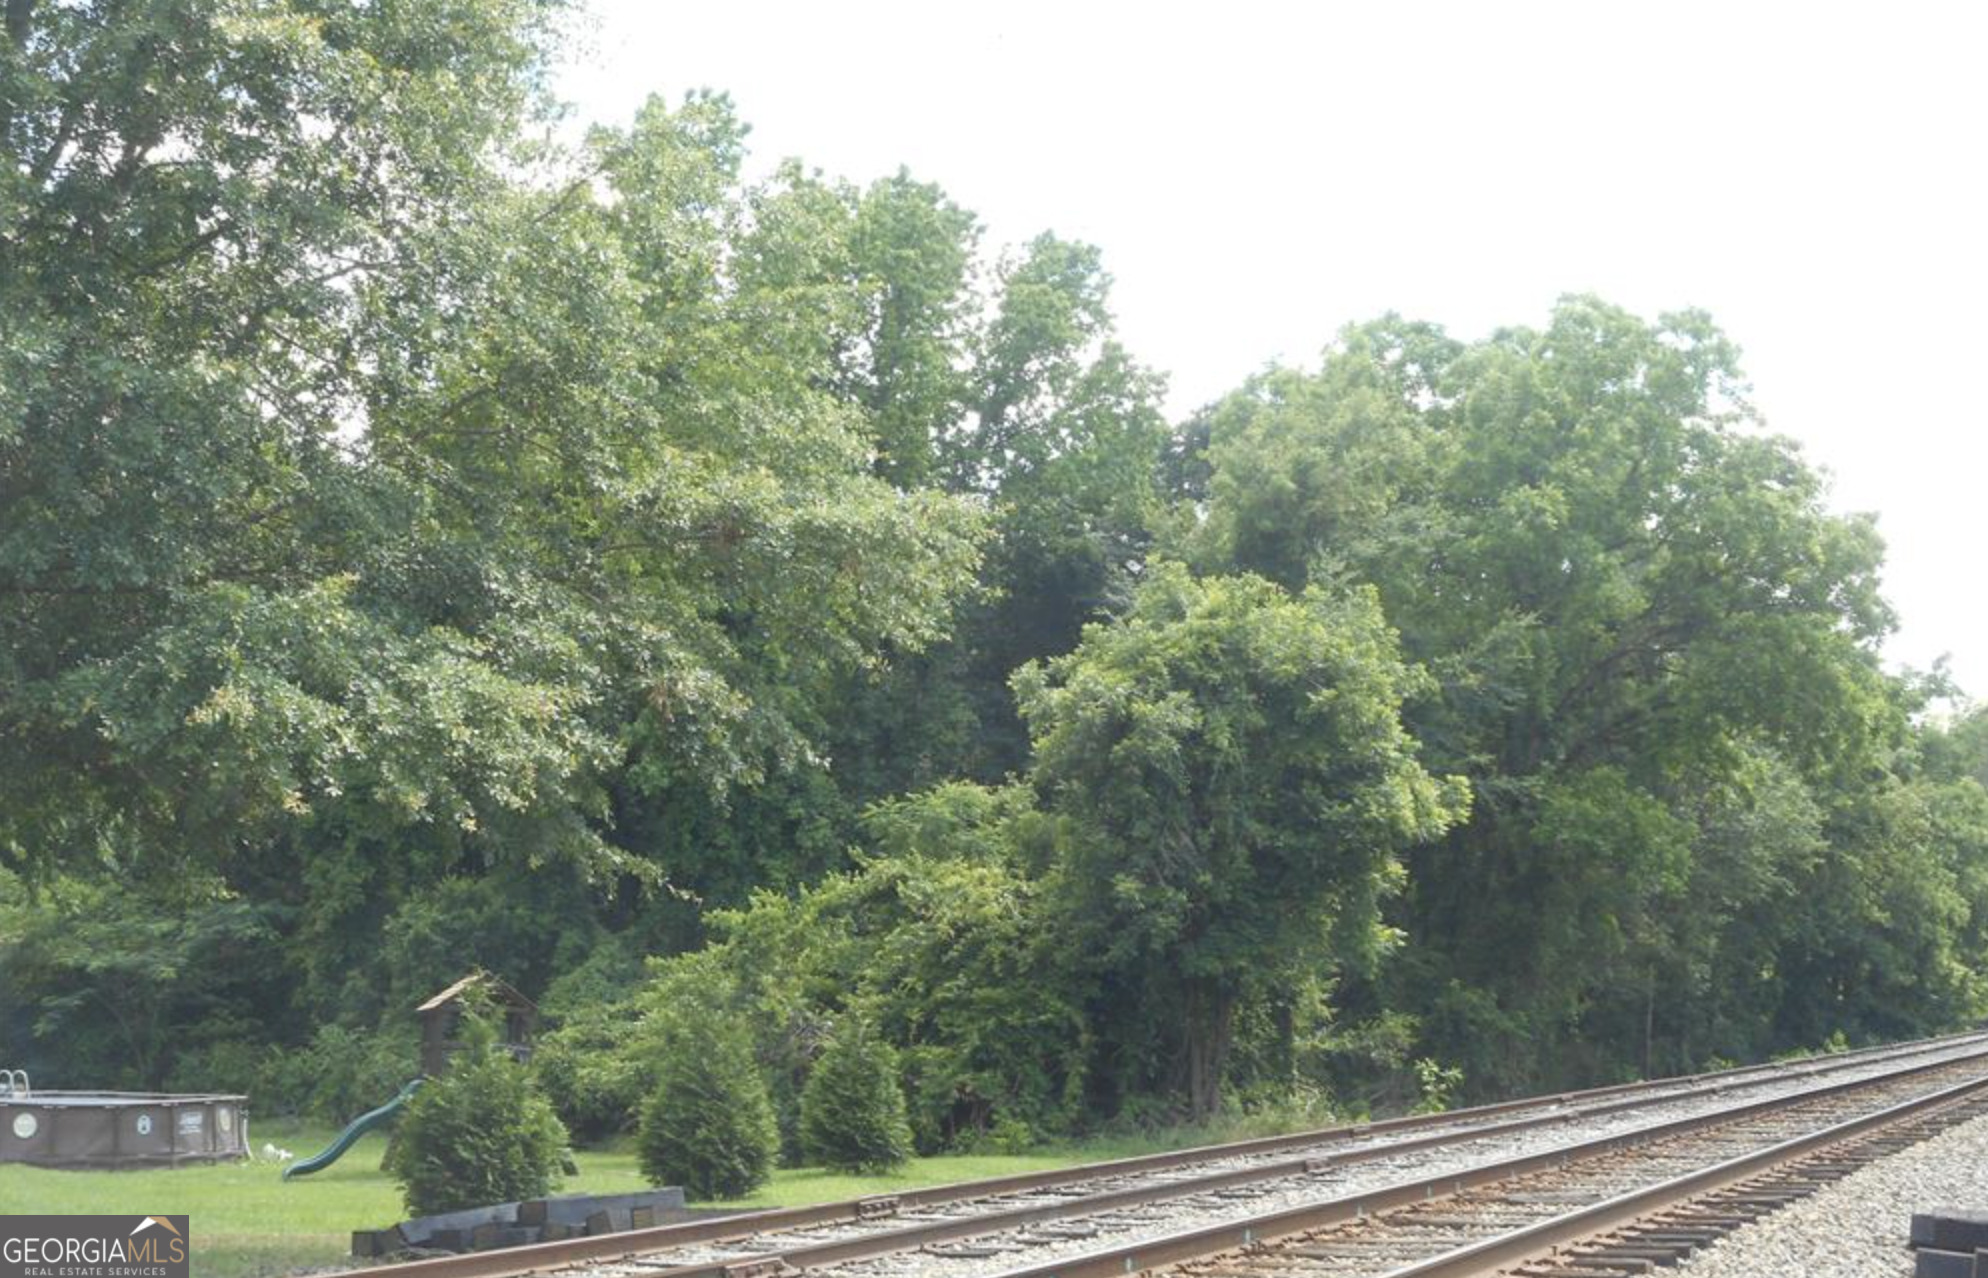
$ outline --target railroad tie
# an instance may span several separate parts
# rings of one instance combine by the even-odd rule
[[[990,1239],[946,1244],[931,1244],[922,1249],[926,1254],[949,1259],[983,1259],[1023,1250],[1015,1244]]]
[[[722,1269],[723,1278],[778,1278],[792,1272],[782,1259],[768,1258],[725,1265]]]

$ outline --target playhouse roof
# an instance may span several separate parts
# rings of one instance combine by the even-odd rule
[[[504,981],[486,972],[477,971],[469,974],[431,997],[416,1009],[418,1013],[425,1014],[439,1009],[458,1000],[463,993],[476,986],[484,986],[501,1002],[512,1006],[535,1010],[535,1006],[528,998]]]

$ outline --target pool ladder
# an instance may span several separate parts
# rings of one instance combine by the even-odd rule
[[[27,1071],[9,1069],[0,1070],[0,1099],[26,1099],[32,1094]]]

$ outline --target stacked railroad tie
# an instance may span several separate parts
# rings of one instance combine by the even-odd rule
[[[1916,1256],[1915,1278],[1988,1278],[1988,1209],[1943,1208],[1912,1215],[1910,1241]]]
[[[669,1187],[615,1195],[574,1195],[500,1204],[409,1220],[384,1230],[362,1230],[352,1233],[353,1256],[365,1259],[412,1258],[433,1254],[488,1250],[654,1227],[710,1217],[733,1215],[735,1211],[686,1207],[681,1188]]]

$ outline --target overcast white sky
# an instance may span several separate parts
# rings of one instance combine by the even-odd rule
[[[1886,590],[1904,619],[1888,656],[1922,668],[1944,652],[1971,693],[1987,698],[1988,402],[1981,389],[1988,352],[1988,6],[1976,4],[1422,3],[1207,4],[1178,8],[1007,0],[979,4],[591,1],[596,29],[558,88],[588,118],[622,123],[649,93],[723,88],[752,124],[755,172],[787,156],[865,183],[905,165],[981,216],[994,246],[1050,229],[1104,248],[1122,337],[1145,362],[1170,373],[1177,413],[1217,396],[1266,361],[1309,361],[1342,324],[1393,309],[1473,338],[1500,324],[1542,322],[1556,295],[1589,290],[1647,315],[1691,305],[1708,309],[1739,342],[1768,423],[1833,473],[1839,508],[1877,511],[1889,548]]]

